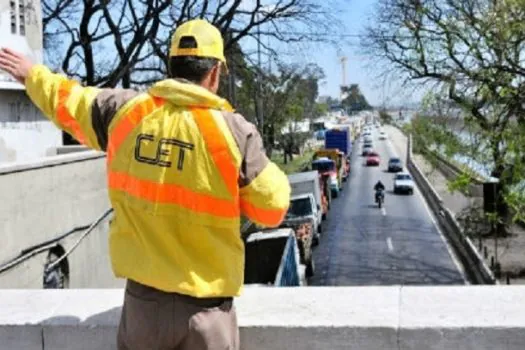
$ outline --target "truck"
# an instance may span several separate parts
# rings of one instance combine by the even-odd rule
[[[307,172],[301,172],[288,175],[288,179],[291,187],[291,195],[293,196],[311,193],[314,197],[317,207],[321,209],[316,211],[319,232],[321,232],[321,222],[326,216],[328,212],[328,205],[325,193],[323,187],[321,175],[316,171],[309,171]]]
[[[339,149],[323,149],[315,152],[313,156],[312,167],[326,166],[330,166],[330,171],[329,169],[330,176],[329,180],[332,193],[332,197],[336,198],[341,190],[342,192],[342,182],[346,180],[347,176],[346,158],[341,155]],[[335,169],[330,165],[326,163],[326,158],[327,158],[333,161],[335,165]],[[316,161],[321,159],[324,164],[320,164]]]
[[[320,176],[324,181],[327,186],[327,188],[330,192],[330,199],[328,203],[329,208],[331,203],[331,198],[336,198],[340,191],[340,187],[338,179],[337,167],[335,161],[327,157],[320,157],[312,161],[311,165],[311,169],[319,172]]]
[[[313,256],[313,248],[315,244],[319,242],[319,237],[316,238],[315,225],[316,225],[315,220],[311,214],[306,198],[310,196],[309,201],[313,200],[313,196],[309,194],[307,195],[301,195],[291,199],[291,205],[285,218],[279,227],[280,229],[288,228],[293,230],[297,243],[299,251],[300,263],[305,266],[305,275],[307,278],[312,277],[315,273],[315,268]]]
[[[352,149],[352,134],[349,126],[339,126],[338,128],[330,129],[325,132],[325,149],[339,149],[348,159],[351,155]]]
[[[340,125],[336,128],[329,130],[327,130],[325,136],[325,149],[337,149],[343,153],[339,155],[341,164],[343,171],[342,177],[344,182],[348,178],[350,171],[350,162],[352,151],[352,133],[350,125]]]
[[[254,225],[250,231],[243,232],[243,240],[245,248],[244,282],[246,287],[279,287],[302,286],[306,286],[306,266],[301,263],[299,244],[292,229],[259,229]]]

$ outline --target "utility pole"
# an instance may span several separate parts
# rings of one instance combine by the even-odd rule
[[[261,36],[260,23],[258,26],[257,40],[258,40],[257,50],[258,52],[258,68],[257,91],[257,116],[260,123],[261,132],[263,140],[265,140],[264,135],[264,115],[262,103],[262,93],[261,89],[262,77],[261,54]],[[259,22],[259,12],[257,12],[257,21]]]
[[[345,56],[341,56],[340,59],[342,67],[342,77],[341,94],[340,99],[343,100],[343,89],[346,85],[346,67],[347,57]]]

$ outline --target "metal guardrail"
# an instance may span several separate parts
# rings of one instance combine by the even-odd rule
[[[450,210],[444,206],[442,199],[417,165],[412,160],[412,136],[408,134],[407,155],[407,165],[408,169],[413,176],[424,197],[437,219],[453,249],[464,267],[470,281],[474,284],[496,284],[497,281],[489,267],[485,263],[482,257],[475,247],[469,237],[464,234],[461,227]]]

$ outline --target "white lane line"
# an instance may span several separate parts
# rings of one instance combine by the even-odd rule
[[[456,267],[462,276],[466,284],[470,284],[466,275],[466,273],[463,267],[460,263],[456,255],[453,251],[450,245],[447,241],[436,219],[424,197],[421,192],[418,186],[416,184],[415,188],[415,192],[419,197],[419,199],[423,204],[431,220],[438,232],[440,237],[444,244],[450,256]],[[389,148],[394,151],[393,153],[395,154],[395,147],[393,143],[389,139],[387,143]]]
[[[387,212],[386,214],[386,210],[385,207],[382,207],[381,209],[383,217],[384,216],[386,216]]]
[[[387,243],[388,248],[390,252],[393,252],[394,249],[393,244],[391,238],[392,237],[388,237],[386,241]]]
[[[444,244],[450,256],[464,280],[466,284],[470,284],[466,275],[466,272],[453,251],[451,246],[447,241],[437,221],[428,204],[422,194],[418,186],[416,186],[416,192],[424,206],[427,212],[438,232],[440,237]]]

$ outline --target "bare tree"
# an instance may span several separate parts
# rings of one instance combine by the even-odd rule
[[[524,84],[525,70],[521,60],[525,38],[525,0],[380,0],[374,23],[368,27],[362,46],[381,61],[389,63],[391,68],[412,80],[446,89],[449,99],[465,112],[458,116],[465,123],[469,123],[484,137],[479,151],[490,155],[490,175],[499,179],[502,185],[499,195],[499,214],[501,218],[508,218],[508,201],[504,200],[512,186],[523,179],[523,167],[525,156],[524,148],[515,142],[523,139],[525,134],[525,115],[522,104],[525,88]],[[504,233],[504,225],[499,225],[499,231]]]
[[[178,25],[191,18],[206,18],[219,27],[226,39],[226,51],[232,50],[241,39],[251,37],[255,39],[272,37],[274,41],[290,43],[306,40],[315,41],[322,40],[324,34],[330,39],[335,20],[328,2],[321,4],[312,0],[278,0],[272,6],[265,5],[259,0],[250,1],[232,0],[186,0],[182,1],[160,0],[42,0],[45,43],[47,47],[52,47],[54,52],[48,57],[52,64],[60,66],[63,72],[91,85],[110,87],[119,85],[123,87],[139,86],[153,82],[165,75],[170,36]],[[268,45],[268,40],[262,39],[261,44],[267,52],[276,54],[274,49]]]

